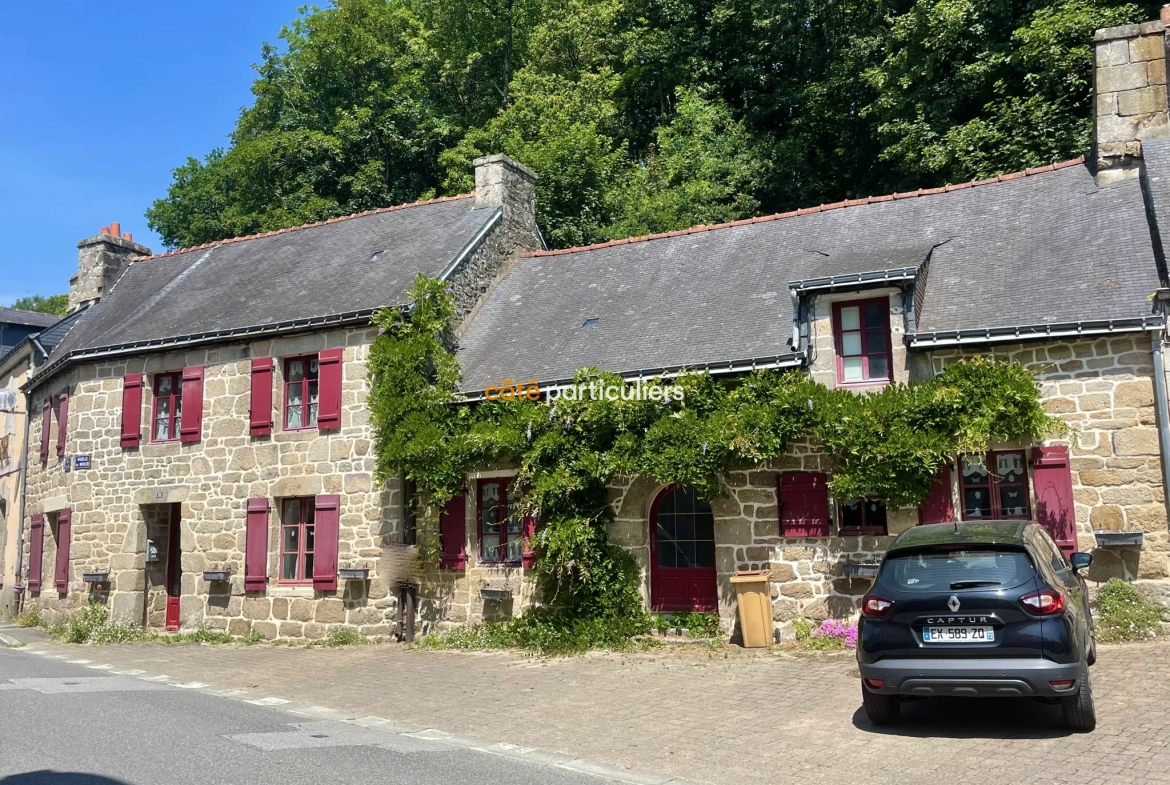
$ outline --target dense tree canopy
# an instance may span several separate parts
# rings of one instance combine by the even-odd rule
[[[281,32],[282,48],[265,45],[253,90],[256,101],[240,115],[229,146],[180,165],[166,197],[155,202],[146,217],[168,246],[189,245],[282,227],[426,197],[470,190],[475,156],[503,151],[538,171],[538,218],[548,244],[557,247],[738,218],[830,201],[972,179],[1074,157],[1089,148],[1092,29],[1153,18],[1157,4],[1091,0],[337,0],[327,9],[310,8]]]

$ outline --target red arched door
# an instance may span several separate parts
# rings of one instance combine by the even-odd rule
[[[710,505],[691,489],[674,486],[669,486],[658,494],[651,508],[650,521],[651,549],[651,605],[655,611],[715,611],[718,606],[715,560],[714,521]]]

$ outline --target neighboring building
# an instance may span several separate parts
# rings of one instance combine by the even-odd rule
[[[1038,444],[995,444],[986,456],[955,456],[921,510],[887,509],[881,499],[832,499],[828,460],[809,439],[793,445],[783,459],[730,472],[728,498],[706,500],[642,477],[626,477],[611,490],[616,518],[609,535],[642,564],[647,604],[663,610],[714,610],[734,624],[733,571],[771,569],[774,618],[848,616],[869,584],[846,565],[879,558],[895,534],[924,521],[1039,519],[1063,550],[1093,550],[1092,579],[1125,576],[1170,599],[1170,541],[1166,511],[1167,427],[1163,349],[1170,208],[1170,117],[1167,112],[1163,23],[1097,32],[1096,156],[972,183],[809,208],[792,213],[560,251],[539,251],[531,172],[501,156],[479,161],[476,196],[397,208],[123,263],[123,238],[85,240],[70,303],[93,303],[26,387],[33,405],[25,518],[30,602],[49,611],[96,596],[122,618],[168,629],[199,624],[274,637],[320,637],[335,623],[385,635],[397,609],[396,582],[413,575],[400,484],[374,485],[365,364],[374,309],[400,302],[418,270],[451,281],[463,319],[457,331],[467,397],[519,374],[546,387],[567,383],[579,367],[601,367],[635,380],[692,368],[729,376],[760,368],[799,368],[827,386],[858,389],[927,378],[956,358],[975,354],[1015,360],[1038,374],[1046,408],[1069,423],[1071,436]],[[425,626],[457,624],[517,613],[533,601],[525,536],[534,522],[507,524],[510,468],[492,465],[474,473],[440,518],[442,578],[429,583],[420,608]],[[1142,535],[1141,547],[1097,547],[1094,530]],[[364,570],[368,580],[339,581],[339,570]]]
[[[23,586],[19,568],[22,537],[23,499],[22,492],[27,453],[26,440],[29,424],[27,399],[22,388],[37,368],[46,362],[49,354],[79,313],[65,319],[48,317],[50,325],[29,333],[18,343],[0,353],[0,613],[10,613],[16,610],[19,599],[17,586]]]
[[[35,410],[28,447],[26,542],[28,601],[49,612],[99,596],[119,619],[163,630],[202,624],[239,633],[254,630],[269,637],[320,637],[330,623],[349,623],[370,634],[385,634],[396,612],[395,582],[412,563],[403,551],[399,484],[375,485],[365,360],[375,333],[370,316],[381,307],[405,304],[406,294],[419,272],[449,281],[463,314],[471,311],[512,255],[542,247],[534,217],[535,175],[501,155],[477,161],[475,194],[378,210],[306,226],[154,256],[106,233],[82,242],[70,303],[92,303],[27,387]],[[367,569],[368,581],[338,581],[338,569]]]
[[[59,316],[16,309],[0,306],[0,355],[4,355],[26,338],[37,333],[60,320]]]

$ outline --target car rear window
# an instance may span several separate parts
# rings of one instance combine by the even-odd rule
[[[912,592],[951,591],[966,589],[1009,588],[1020,585],[1036,574],[1028,555],[1022,552],[972,549],[913,553],[888,558],[880,574],[879,582],[896,590]]]

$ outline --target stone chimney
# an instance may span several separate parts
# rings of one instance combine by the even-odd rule
[[[1094,151],[1098,186],[1139,175],[1143,139],[1170,138],[1170,117],[1167,110],[1167,57],[1166,30],[1170,25],[1170,5],[1162,8],[1160,20],[1097,30],[1094,35]]]
[[[130,233],[121,234],[120,224],[116,223],[101,227],[99,235],[78,242],[79,254],[77,272],[70,280],[68,312],[72,313],[82,306],[99,300],[114,284],[127,266],[137,258],[151,254],[150,249],[134,242]]]
[[[538,250],[541,246],[535,216],[535,188],[537,176],[533,171],[504,154],[496,154],[474,160],[475,174],[475,204],[477,208],[502,206],[504,210],[505,233],[515,237],[517,250]]]

